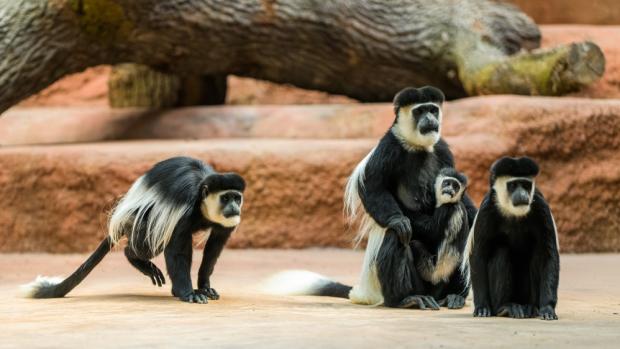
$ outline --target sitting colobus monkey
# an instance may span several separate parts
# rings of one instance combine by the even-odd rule
[[[453,155],[445,141],[440,138],[444,94],[435,87],[426,86],[421,88],[406,88],[396,95],[394,101],[395,121],[377,145],[357,166],[350,177],[345,190],[345,210],[352,222],[360,221],[358,239],[369,237],[359,285],[352,288],[332,281],[313,273],[284,273],[273,278],[267,287],[267,292],[283,294],[306,294],[343,297],[360,304],[383,304],[390,307],[413,307],[411,295],[415,297],[420,308],[440,308],[432,296],[434,290],[424,290],[420,276],[411,257],[410,242],[417,229],[419,215],[432,215],[437,203],[433,187],[441,168],[454,167]],[[477,210],[466,194],[462,198],[470,222]],[[463,280],[462,289],[466,287]]]
[[[469,258],[465,258],[463,268],[465,272],[469,271],[473,288],[475,309],[473,315],[477,317],[500,316],[507,316],[515,318],[539,317],[545,320],[557,320],[555,310],[559,277],[559,256],[556,226],[549,207],[540,191],[536,189],[534,179],[539,171],[538,165],[528,157],[516,158],[504,157],[494,163],[490,172],[490,191],[486,194],[474,222],[466,247]]]
[[[172,294],[183,301],[194,303],[207,303],[207,299],[218,299],[220,295],[211,287],[210,278],[217,260],[226,242],[239,223],[245,183],[242,177],[234,173],[218,173],[211,167],[199,160],[186,157],[175,157],[160,162],[135,181],[129,190],[114,209],[110,218],[108,235],[90,257],[71,275],[65,279],[38,277],[34,282],[23,286],[24,295],[34,298],[52,298],[63,297],[81,282],[124,235],[129,239],[124,252],[131,265],[150,278],[154,285],[160,286],[165,283],[164,274],[150,260],[163,251],[169,276],[172,282]],[[193,288],[190,273],[192,257],[192,234],[202,230],[210,230],[198,275],[198,290]]]
[[[465,298],[469,292],[469,288],[459,272],[455,272],[462,263],[463,254],[469,231],[469,225],[466,208],[462,200],[467,184],[466,176],[452,168],[443,168],[435,181],[435,195],[437,203],[437,207],[428,221],[426,230],[417,223],[411,243],[416,268],[425,287],[429,291],[421,291],[425,293],[432,292],[431,297],[441,300],[440,304],[452,309],[462,308],[465,303]],[[410,301],[421,303],[421,301],[410,297]]]

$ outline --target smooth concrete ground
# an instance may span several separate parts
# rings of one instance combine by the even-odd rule
[[[17,286],[32,279],[37,274],[56,275],[69,273],[85,259],[86,255],[0,254],[0,348],[77,347],[81,348],[132,347],[166,348],[177,347],[222,348],[257,348],[266,347],[289,348],[399,348],[410,347],[433,348],[467,347],[572,348],[618,348],[620,344],[620,255],[563,255],[558,312],[560,321],[547,322],[537,319],[517,320],[502,318],[477,319],[472,317],[471,300],[463,310],[424,311],[377,308],[354,305],[343,299],[312,297],[281,297],[262,295],[257,291],[261,280],[280,269],[301,268],[320,272],[347,283],[355,282],[362,257],[362,252],[328,249],[312,250],[226,250],[216,268],[212,283],[222,295],[222,299],[205,305],[181,303],[170,296],[168,285],[160,289],[152,286],[149,280],[130,267],[120,252],[115,252],[108,256],[86,280],[66,298],[41,300],[23,299],[16,296]],[[197,251],[194,264],[196,268],[201,254]],[[163,268],[163,260],[159,257],[155,262]]]

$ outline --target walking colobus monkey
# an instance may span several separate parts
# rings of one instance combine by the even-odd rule
[[[469,271],[474,292],[475,316],[479,317],[496,316],[507,316],[515,318],[539,317],[545,320],[557,320],[555,311],[559,278],[559,253],[556,226],[549,207],[541,192],[536,188],[534,180],[539,171],[538,165],[531,159],[526,157],[518,158],[503,157],[494,163],[490,172],[490,189],[483,201],[474,222],[467,244],[466,251],[470,258],[465,258],[464,269]]]
[[[211,287],[210,278],[217,260],[226,242],[239,223],[245,185],[243,178],[236,173],[218,173],[211,167],[199,160],[186,157],[175,157],[160,162],[135,181],[131,187],[112,212],[107,236],[92,255],[71,275],[66,279],[39,277],[33,282],[22,287],[26,296],[34,298],[50,298],[63,297],[82,281],[122,237],[128,237],[128,244],[124,251],[129,262],[137,269],[150,278],[153,284],[161,287],[165,282],[163,272],[149,260],[164,252],[167,270],[172,283],[172,294],[184,302],[207,303],[207,299],[219,299],[219,294]],[[192,235],[202,230],[210,230],[198,275],[198,289],[193,288],[190,273],[192,257]]]
[[[425,291],[421,288],[422,282],[413,261],[406,257],[420,215],[432,216],[436,203],[434,183],[442,168],[454,167],[453,156],[447,144],[440,137],[441,130],[443,94],[440,90],[429,86],[420,88],[406,88],[396,95],[394,101],[395,119],[392,126],[379,143],[357,166],[350,177],[345,190],[345,209],[351,221],[360,221],[358,238],[368,238],[359,284],[352,288],[329,280],[316,274],[287,272],[272,279],[268,286],[268,291],[277,293],[322,295],[350,298],[352,302],[362,304],[383,304],[390,307],[413,306],[410,296],[416,296],[422,303],[417,305],[421,308],[437,308],[437,303],[432,296],[434,290]],[[472,221],[477,210],[467,195],[463,195],[462,200],[467,210],[467,218]]]

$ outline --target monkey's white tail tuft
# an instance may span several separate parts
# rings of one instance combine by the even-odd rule
[[[324,276],[313,272],[301,270],[286,270],[278,273],[265,280],[260,289],[266,294],[279,295],[313,295],[318,290],[332,282],[331,280]]]
[[[38,275],[35,280],[27,284],[22,285],[19,287],[20,291],[20,295],[25,298],[33,298],[43,290],[52,287],[56,286],[61,283],[64,279],[61,277],[50,277]]]

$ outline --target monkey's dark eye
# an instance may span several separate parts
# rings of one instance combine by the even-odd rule
[[[509,192],[513,192],[516,188],[516,183],[514,182],[508,182],[507,185],[507,189]]]

